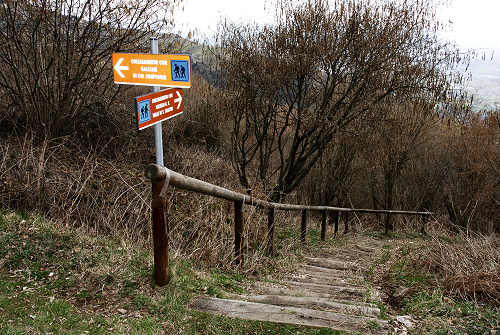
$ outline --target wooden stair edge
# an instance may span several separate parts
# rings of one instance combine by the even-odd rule
[[[322,311],[306,308],[283,306],[278,306],[253,302],[248,302],[239,300],[223,299],[208,297],[199,297],[190,304],[191,308],[209,313],[250,320],[273,322],[278,323],[300,325],[321,328],[329,328],[342,331],[363,331],[374,334],[387,334],[388,321],[373,317],[348,315],[340,313]],[[374,330],[369,330],[368,326],[375,322],[380,326]]]

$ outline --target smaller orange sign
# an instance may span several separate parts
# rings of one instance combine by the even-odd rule
[[[139,54],[113,53],[112,58],[114,79],[114,83],[121,84],[170,87],[191,88],[191,59],[189,55],[163,54]]]
[[[136,102],[137,119],[138,129],[141,130],[178,115],[182,114],[183,110],[183,106],[182,89],[173,88],[149,94],[135,98]]]

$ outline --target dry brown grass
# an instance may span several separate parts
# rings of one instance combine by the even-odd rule
[[[479,302],[488,302],[498,306],[500,302],[500,236],[492,234],[488,236],[476,233],[457,233],[449,230],[446,219],[439,218],[428,223],[428,236],[422,239],[418,238],[398,238],[388,241],[392,245],[391,252],[384,250],[379,254],[379,259],[383,259],[383,267],[377,267],[374,278],[382,284],[395,289],[400,285],[405,286],[410,285],[404,291],[406,296],[419,292],[428,285],[433,289],[440,288],[449,295]],[[428,279],[422,281],[423,277]]]
[[[96,236],[111,236],[128,244],[139,244],[151,248],[151,184],[143,175],[143,168],[149,161],[148,155],[140,152],[132,153],[120,160],[103,158],[98,152],[83,152],[76,150],[68,138],[42,141],[39,145],[28,135],[20,140],[16,138],[0,141],[0,206],[17,210],[32,211],[69,226],[82,228]],[[234,268],[233,263],[233,203],[177,189],[171,187],[168,192],[169,203],[170,249],[173,256],[181,256],[201,265],[229,270]],[[240,187],[228,161],[219,153],[209,152],[196,146],[171,145],[166,155],[166,164],[178,172],[235,190]],[[259,273],[272,271],[277,268],[289,268],[293,262],[285,261],[284,257],[270,258],[264,256],[263,243],[267,225],[265,212],[246,206],[244,235],[245,264],[240,270],[246,273]],[[288,251],[300,249],[298,234],[283,234],[284,240],[275,240],[279,255],[293,257]],[[294,213],[278,213],[276,220],[277,231],[298,231],[298,225],[289,225],[294,219]]]
[[[498,304],[500,303],[500,238],[496,235],[485,236],[480,234],[466,235],[454,235],[451,239],[435,237],[427,243],[423,250],[424,253],[417,264],[429,273],[437,273],[441,275],[444,288],[452,294],[479,301],[487,301]]]

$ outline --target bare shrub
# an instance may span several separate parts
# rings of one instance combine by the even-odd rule
[[[433,275],[439,275],[446,290],[453,294],[459,295],[465,298],[496,303],[500,303],[500,239],[494,235],[486,236],[478,234],[470,235],[463,234],[459,236],[453,235],[452,239],[448,240],[441,237],[434,237],[424,245],[414,258],[414,263],[421,269]]]
[[[147,185],[139,173],[140,167],[136,165],[134,171],[132,163],[126,168],[121,168],[114,163],[101,158],[95,153],[75,152],[74,146],[69,144],[70,139],[46,140],[39,146],[35,145],[32,137],[26,135],[19,144],[14,140],[0,142],[3,168],[0,172],[0,184],[1,188],[0,203],[5,207],[36,211],[51,218],[75,226],[82,226],[96,234],[105,233],[140,241],[149,234],[149,226],[144,224],[148,218],[149,197]]]
[[[226,140],[229,136],[228,126],[224,115],[220,109],[218,96],[221,94],[219,89],[211,85],[199,74],[193,73],[192,78],[193,84],[192,88],[184,91],[184,111],[183,116],[175,119],[170,128],[171,137],[175,138],[177,142],[182,144],[203,146],[210,151],[220,151],[226,149]]]
[[[126,161],[120,162],[107,160],[96,153],[78,152],[68,138],[42,141],[38,146],[31,136],[27,135],[22,138],[14,138],[0,141],[0,207],[35,212],[72,227],[79,227],[95,235],[112,237],[128,244],[139,244],[151,247],[151,184],[143,175],[143,163]],[[180,255],[204,266],[216,267],[228,270],[233,269],[234,253],[234,211],[232,202],[171,188],[168,190],[169,204],[170,246],[174,256]],[[232,189],[238,190],[237,176],[231,172],[230,163],[214,152],[208,152],[193,146],[179,146],[170,152],[171,168],[188,175]],[[244,207],[245,218],[244,233],[245,262],[241,270],[247,273],[260,273],[270,271],[277,267],[289,267],[294,265],[283,258],[271,259],[264,256],[262,241],[266,231],[263,212],[252,207]],[[277,230],[285,232],[277,245],[278,254],[294,258],[287,252],[296,250],[300,245],[297,234],[285,233],[298,230],[298,225],[289,224],[294,220],[294,213],[282,212],[277,215]]]
[[[113,85],[110,53],[122,50],[142,51],[148,46],[148,38],[152,33],[166,31],[170,21],[168,16],[175,1],[159,0],[132,1],[98,0],[37,0],[32,1],[4,1],[0,7],[0,21],[2,25],[0,32],[0,91],[7,103],[4,127],[22,133],[27,130],[48,136],[61,136],[89,130],[89,121],[97,121],[107,131],[112,131],[114,127],[105,121],[112,121],[111,108],[123,86]]]

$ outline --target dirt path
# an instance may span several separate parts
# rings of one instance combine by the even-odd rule
[[[369,286],[363,277],[364,271],[377,250],[382,247],[382,241],[365,237],[353,237],[348,247],[341,247],[334,249],[334,253],[326,253],[314,258],[306,258],[306,262],[300,265],[295,273],[279,283],[263,282],[256,282],[250,290],[254,293],[250,295],[234,295],[229,299],[221,299],[209,297],[201,297],[192,303],[192,308],[215,314],[251,320],[267,321],[281,323],[330,328],[337,330],[357,332],[365,334],[387,334],[389,330],[388,321],[381,319],[381,314],[376,302],[381,300],[378,289]]]

